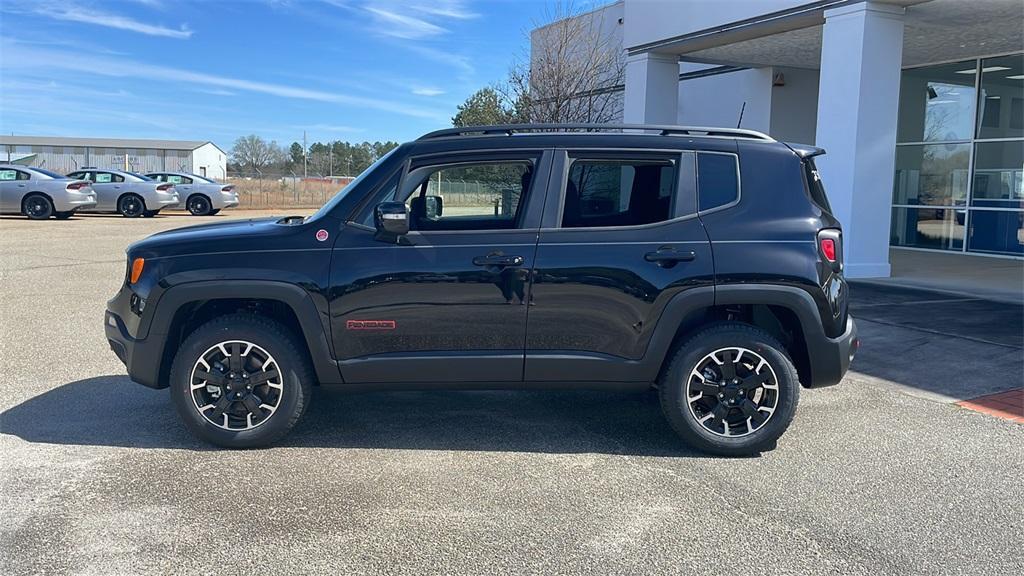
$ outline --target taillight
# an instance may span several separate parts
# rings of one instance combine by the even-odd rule
[[[67,185],[66,188],[68,190],[79,190],[90,185],[86,182],[75,182]]]
[[[174,188],[174,184],[161,184],[156,187],[156,190],[161,191],[166,191],[170,190]]]
[[[834,239],[830,238],[823,238],[820,243],[822,253],[828,262],[836,262],[836,248]]]
[[[234,186],[232,185],[222,186],[222,192],[230,192],[233,190]]]
[[[837,229],[826,229],[819,231],[817,236],[819,252],[822,258],[837,272],[841,271],[843,266],[842,241],[841,231]]]

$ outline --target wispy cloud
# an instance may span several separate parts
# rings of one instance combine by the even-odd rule
[[[90,73],[111,77],[127,77],[162,82],[186,83],[209,88],[258,93],[284,98],[325,102],[378,110],[414,117],[437,119],[444,116],[439,112],[378,98],[362,97],[301,87],[220,76],[126,59],[94,56],[85,56],[69,51],[45,50],[25,50],[16,42],[4,41],[1,46],[5,53],[4,68],[11,68],[79,70],[89,69]]]
[[[315,124],[313,125],[296,127],[297,129],[304,130],[311,132],[321,132],[344,133],[354,133],[365,132],[366,129],[343,125],[323,124]]]
[[[178,29],[142,21],[122,14],[106,12],[91,6],[80,5],[72,0],[59,1],[39,0],[31,2],[8,2],[3,6],[6,11],[16,13],[28,13],[56,20],[94,25],[152,36],[180,39],[189,39],[193,33],[184,23]]]
[[[404,39],[420,39],[439,35],[448,31],[444,28],[422,19],[398,13],[382,7],[372,6],[366,6],[366,10],[373,15],[377,23],[376,31],[379,33]]]
[[[473,19],[479,17],[477,13],[470,11],[461,0],[435,0],[428,3],[412,4],[411,9],[427,14],[443,17],[464,20]]]
[[[430,97],[437,96],[445,94],[445,91],[437,88],[429,87],[414,87],[411,94]]]
[[[218,96],[234,96],[237,94],[231,91],[220,88],[214,88],[212,89],[199,89],[198,92],[211,95]]]

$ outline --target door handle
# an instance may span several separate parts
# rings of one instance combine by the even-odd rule
[[[486,256],[478,256],[473,258],[473,264],[477,266],[492,267],[514,267],[521,266],[524,262],[524,257],[516,255],[490,254]]]
[[[670,268],[674,266],[679,262],[686,262],[695,260],[696,256],[695,252],[691,250],[687,251],[681,251],[674,248],[663,247],[656,251],[651,252],[647,252],[644,256],[645,261],[655,263],[664,268]]]

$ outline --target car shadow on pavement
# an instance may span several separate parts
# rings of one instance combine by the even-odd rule
[[[350,393],[328,388],[316,388],[304,419],[276,446],[335,448],[523,452],[562,454],[585,453],[677,457],[704,457],[684,446],[662,417],[656,394],[572,391],[455,391]],[[193,437],[179,420],[166,390],[152,390],[131,382],[127,377],[110,375],[71,382],[27,400],[0,413],[0,431],[34,443],[199,450],[215,449]]]

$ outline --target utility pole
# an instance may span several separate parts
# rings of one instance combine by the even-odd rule
[[[305,192],[305,182],[308,175],[307,168],[307,158],[308,154],[307,137],[305,129],[303,135],[303,192]],[[296,196],[298,193],[298,189],[296,186]]]

